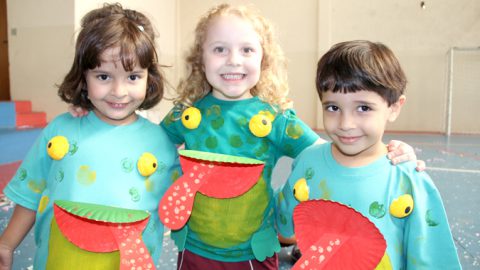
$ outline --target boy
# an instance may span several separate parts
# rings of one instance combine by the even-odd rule
[[[295,207],[301,201],[316,199],[331,200],[350,206],[374,223],[386,240],[387,248],[379,266],[395,269],[461,269],[444,208],[438,191],[426,172],[417,172],[413,161],[394,166],[386,159],[387,149],[382,139],[386,124],[396,120],[405,101],[404,91],[406,84],[406,78],[395,56],[384,44],[365,41],[352,41],[336,44],[320,59],[317,69],[316,86],[323,108],[324,130],[333,142],[309,147],[298,156],[293,165],[293,171],[278,198],[277,226],[282,237],[292,237],[294,233],[293,228],[292,214]],[[325,218],[333,222],[333,218]]]

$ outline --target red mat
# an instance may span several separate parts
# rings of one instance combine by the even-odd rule
[[[15,174],[17,169],[20,165],[22,161],[18,161],[4,164],[0,164],[0,194],[3,193],[4,188]]]

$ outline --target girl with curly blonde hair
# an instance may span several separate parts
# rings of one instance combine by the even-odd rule
[[[281,250],[274,224],[274,191],[271,184],[272,170],[280,157],[287,156],[294,158],[303,150],[317,141],[325,142],[294,114],[287,100],[288,88],[285,58],[282,50],[276,41],[272,25],[253,8],[221,4],[212,8],[201,18],[196,27],[194,43],[186,59],[187,74],[178,87],[178,97],[174,102],[175,106],[160,124],[175,143],[184,144],[186,149],[252,158],[265,162],[264,168],[255,186],[245,193],[237,197],[220,199],[207,196],[201,193],[196,194],[190,217],[186,225],[179,231],[174,230],[172,237],[180,249],[177,269],[278,269],[277,253]],[[411,147],[402,149],[400,156],[411,153]],[[229,182],[229,175],[224,175],[224,181]],[[167,227],[169,221],[163,220]]]

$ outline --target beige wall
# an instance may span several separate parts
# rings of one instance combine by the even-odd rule
[[[352,1],[346,0],[319,0],[319,10],[329,15],[319,18],[319,25],[325,26],[320,29],[319,54],[324,53],[327,47],[326,41],[322,42],[322,36],[328,37],[328,43],[333,44],[341,41],[353,39],[368,39],[385,43],[397,54],[409,80],[407,87],[407,101],[398,120],[388,128],[392,130],[413,131],[444,132],[445,128],[446,101],[447,93],[448,52],[451,47],[475,47],[480,46],[480,1],[472,0],[462,0],[456,1],[444,0],[426,1],[426,8],[421,10],[419,1],[389,0]],[[465,87],[460,87],[456,89],[456,102],[463,103],[474,101],[479,105],[480,99],[480,91],[466,91]],[[455,125],[455,132],[480,133],[480,125],[472,121],[464,121],[463,126]],[[456,105],[452,114],[458,116],[460,111],[466,109]],[[480,108],[469,107],[469,110],[476,110],[473,114],[480,114]],[[480,69],[476,69],[476,77],[480,77]],[[320,117],[317,126],[323,125]]]
[[[382,42],[391,47],[400,59],[409,79],[406,105],[398,121],[389,127],[390,130],[441,132],[445,129],[445,119],[447,88],[448,52],[451,47],[475,47],[480,45],[480,0],[444,0],[426,1],[427,7],[423,11],[419,6],[420,1],[384,0],[357,1],[349,0],[305,0],[294,2],[287,0],[251,0],[253,4],[276,26],[279,39],[289,61],[290,97],[294,100],[298,115],[314,128],[322,128],[321,115],[314,86],[315,67],[318,59],[333,43],[353,39],[368,39]],[[9,50],[12,99],[33,99],[34,109],[46,111],[50,120],[67,107],[56,95],[55,84],[60,82],[70,66],[73,56],[74,37],[81,15],[104,2],[96,0],[42,0],[40,5],[38,0],[7,0],[8,21],[10,32]],[[126,7],[140,10],[151,18],[160,35],[158,40],[161,62],[172,67],[165,70],[170,83],[175,86],[183,71],[183,57],[191,41],[194,27],[200,15],[213,5],[222,1],[210,0],[161,0],[119,1]],[[454,132],[480,133],[480,125],[467,121],[460,121],[466,113],[459,113],[463,108],[458,104],[478,104],[480,100],[480,91],[476,91],[473,86],[464,91],[464,87],[457,87],[452,117]],[[171,106],[171,102],[163,101],[146,115],[156,123],[162,118]],[[233,3],[248,3],[245,1],[226,1]],[[17,35],[11,35],[14,28]],[[174,95],[171,89],[168,96]]]
[[[33,100],[33,110],[46,111],[49,120],[59,113],[64,111],[66,107],[57,96],[55,84],[60,82],[62,77],[69,67],[69,63],[72,58],[73,50],[72,46],[73,28],[73,1],[55,0],[42,0],[42,5],[36,0],[7,0],[7,10],[9,37],[10,88],[12,100]]]

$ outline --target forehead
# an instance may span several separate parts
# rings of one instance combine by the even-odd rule
[[[373,91],[364,90],[360,90],[355,92],[349,92],[345,93],[338,91],[339,92],[327,91],[323,93],[322,102],[330,102],[351,103],[360,103],[383,104],[387,104],[387,102],[377,93]]]
[[[112,48],[108,48],[102,52],[99,56],[99,60],[103,63],[112,62],[116,62],[121,61],[120,51],[120,47],[114,47]]]
[[[260,39],[259,35],[254,28],[251,22],[247,19],[238,16],[233,14],[225,14],[217,17],[212,20],[208,25],[207,34],[205,42],[208,43],[214,42],[231,41],[254,43],[260,43]]]

